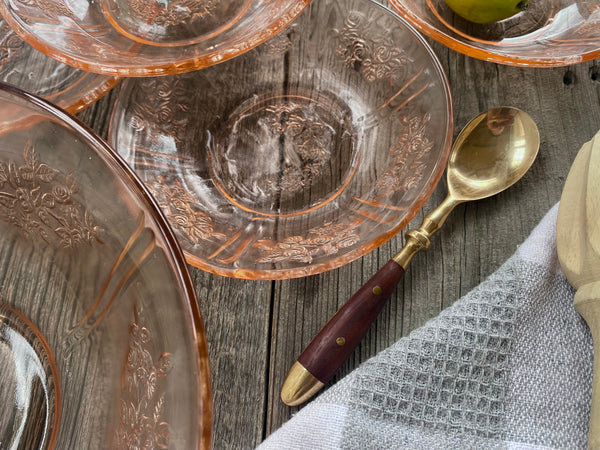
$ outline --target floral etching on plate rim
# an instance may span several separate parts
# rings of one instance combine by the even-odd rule
[[[150,136],[163,135],[172,137],[178,144],[186,141],[188,130],[189,116],[193,103],[193,90],[186,81],[186,75],[176,77],[157,77],[141,80],[137,94],[136,92],[137,101],[133,103],[132,109],[129,120],[129,126],[138,133],[145,132]]]
[[[91,245],[101,241],[98,235],[101,230],[92,214],[80,203],[75,200],[75,195],[78,191],[77,181],[73,173],[67,174],[61,183],[58,179],[59,171],[41,162],[33,146],[29,144],[24,149],[24,163],[18,166],[14,161],[4,162],[0,161],[0,218],[20,229],[25,237],[39,237],[48,244],[64,247],[73,248],[86,244]]]
[[[54,19],[58,19],[60,17],[72,17],[72,12],[70,8],[64,4],[64,0],[16,0],[25,5],[37,9],[41,11]]]
[[[404,76],[407,69],[412,60],[402,49],[394,45],[393,40],[386,35],[386,31],[381,31],[381,27],[358,12],[352,10],[345,19],[343,28],[337,32],[339,44],[336,51],[338,55],[349,68],[359,71],[366,82],[374,82],[378,80],[400,79]]]
[[[24,47],[25,42],[17,36],[7,23],[0,18],[0,69],[7,64],[14,58],[18,51]]]
[[[191,23],[195,20],[203,18],[211,14],[219,0],[180,0],[168,3],[167,7],[163,6],[163,2],[153,1],[150,2],[142,0],[129,0],[129,5],[132,11],[146,23],[150,25],[169,26],[174,26]]]
[[[160,380],[167,376],[172,367],[172,355],[168,353],[161,353],[155,362],[149,350],[152,337],[149,329],[144,326],[142,315],[142,311],[136,308],[134,312],[134,320],[130,325],[129,336],[130,342],[124,372],[120,403],[119,427],[116,433],[116,448],[120,450],[133,449],[141,449],[167,448],[171,437],[168,422],[163,420],[164,402],[164,394],[160,394]]]
[[[403,126],[396,143],[387,151],[391,161],[389,169],[385,170],[377,180],[374,192],[375,201],[380,201],[399,191],[405,192],[417,186],[422,178],[427,166],[427,158],[434,144],[426,135],[427,127],[431,117],[428,112],[423,115],[415,115],[401,118],[399,123]]]
[[[254,244],[254,247],[264,252],[266,255],[256,261],[260,263],[273,263],[290,262],[292,261],[306,263],[311,263],[316,255],[330,255],[337,254],[341,249],[353,246],[359,241],[359,236],[355,228],[362,222],[361,218],[351,222],[328,223],[323,226],[310,229],[307,234],[307,238],[300,236],[292,236],[285,239],[281,242],[276,242],[269,240],[261,240]]]
[[[199,244],[204,240],[208,240],[212,238],[222,239],[226,236],[214,230],[211,217],[204,213],[195,209],[193,206],[196,202],[183,186],[179,180],[173,180],[173,182],[167,182],[163,177],[159,177],[154,183],[147,183],[146,185],[152,193],[161,208],[166,215],[172,227],[181,233],[194,244]]]

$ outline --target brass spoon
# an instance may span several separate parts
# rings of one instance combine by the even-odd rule
[[[396,287],[411,259],[419,251],[429,247],[431,237],[442,225],[454,207],[461,203],[490,197],[510,187],[526,173],[537,155],[540,140],[537,126],[528,114],[518,109],[510,107],[501,107],[488,110],[474,118],[459,134],[452,148],[447,169],[448,196],[437,208],[425,217],[419,229],[407,231],[405,246],[356,293],[335,315],[311,342],[291,368],[282,386],[281,395],[282,401],[290,406],[299,405],[313,396],[331,378],[359,343]]]

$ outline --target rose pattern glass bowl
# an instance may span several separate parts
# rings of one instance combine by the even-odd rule
[[[453,132],[451,97],[445,74],[428,44],[400,17],[373,1],[321,0],[313,2],[285,31],[255,49],[228,62],[191,73],[151,79],[126,79],[118,95],[110,126],[109,140],[148,186],[169,219],[191,264],[214,273],[240,278],[271,279],[306,276],[338,267],[367,253],[395,235],[414,216],[432,192],[445,168]]]
[[[8,26],[7,22],[0,17],[0,81],[17,86],[26,91],[41,96],[72,113],[76,113],[95,101],[110,90],[119,81],[118,77],[95,74],[76,69],[55,60],[36,50],[24,41]]]
[[[122,160],[87,127],[47,102],[8,85],[0,84],[0,380],[0,441],[2,448],[203,448],[210,448],[212,410],[207,351],[203,326],[194,291],[182,253],[162,214],[137,178]]]
[[[526,10],[510,18],[490,24],[475,24],[459,17],[449,8],[444,0],[389,0],[390,5],[409,22],[422,32],[450,48],[473,57],[502,64],[537,67],[570,65],[600,57],[600,0],[530,0]]]
[[[42,52],[60,61],[80,69],[115,76],[148,76],[181,73],[209,66],[231,58],[256,46],[273,36],[297,16],[311,0],[53,0],[1,0],[0,13],[10,25],[23,39]]]

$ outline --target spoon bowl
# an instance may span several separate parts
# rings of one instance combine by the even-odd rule
[[[449,159],[447,177],[449,193],[455,198],[465,201],[478,200],[492,196],[508,188],[525,174],[535,159],[539,146],[539,133],[533,120],[528,114],[514,107],[500,107],[482,113],[469,122],[456,139]]]
[[[413,256],[418,252],[429,247],[431,237],[441,226],[454,207],[462,202],[482,199],[498,193],[514,184],[528,171],[537,154],[540,142],[538,129],[533,120],[524,112],[512,107],[501,107],[492,109],[475,117],[460,133],[452,148],[447,171],[448,194],[445,200],[433,211],[425,217],[419,229],[407,231],[405,246],[383,267],[340,309],[311,342],[291,368],[283,384],[281,394],[282,401],[291,406],[298,405],[309,399],[328,382],[362,339],[395,289]]]

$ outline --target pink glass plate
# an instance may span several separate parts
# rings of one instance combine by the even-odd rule
[[[40,51],[60,61],[83,70],[115,76],[151,76],[186,72],[215,64],[245,52],[272,37],[294,19],[311,0],[69,0],[0,0],[0,12],[13,29],[25,40]]]
[[[285,31],[255,49],[232,60],[196,72],[152,79],[127,79],[121,89],[111,122],[110,140],[148,186],[169,219],[191,264],[218,274],[240,278],[269,279],[305,276],[338,267],[367,253],[395,235],[414,216],[432,192],[445,167],[452,138],[452,113],[450,93],[444,72],[427,43],[398,16],[374,2],[321,0],[310,5]]]
[[[41,96],[72,113],[76,113],[95,101],[110,90],[119,81],[117,77],[95,74],[72,68],[51,58],[36,50],[24,41],[8,26],[7,22],[0,17],[0,81],[14,85],[24,90]]]
[[[158,448],[210,449],[211,441],[212,407],[207,349],[202,320],[185,259],[162,214],[131,169],[90,129],[48,102],[0,82],[0,380],[0,447],[17,449]]]

